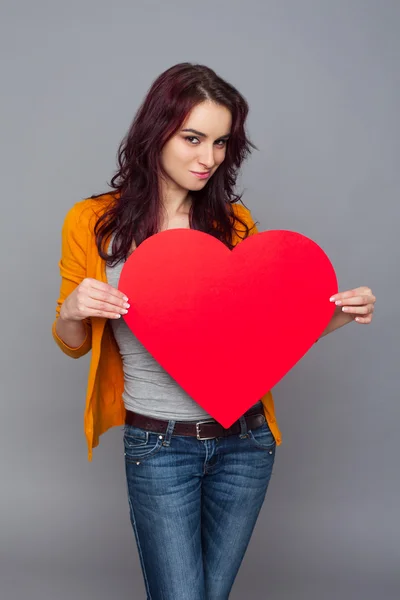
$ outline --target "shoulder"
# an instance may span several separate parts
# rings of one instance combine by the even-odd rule
[[[254,234],[258,232],[255,222],[250,210],[241,203],[237,202],[232,204],[232,207],[235,219],[239,219],[239,222],[235,223],[235,229],[238,231],[244,231],[242,223],[244,222],[250,230],[249,235]]]
[[[99,217],[115,202],[115,194],[108,193],[99,196],[86,198],[77,202],[70,208],[65,217],[63,229],[66,230],[73,230],[77,233],[81,232],[86,234],[93,231],[94,226]]]

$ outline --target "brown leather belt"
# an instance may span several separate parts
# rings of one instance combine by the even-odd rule
[[[186,436],[193,436],[200,440],[211,439],[221,437],[226,437],[231,435],[240,433],[241,429],[239,420],[236,421],[227,429],[213,419],[195,422],[185,421],[176,421],[173,433],[173,435]],[[139,414],[132,411],[126,410],[126,414],[125,423],[149,431],[156,433],[166,433],[169,420],[162,420]],[[266,420],[263,412],[262,403],[258,403],[243,415],[248,429],[255,429],[264,424]]]

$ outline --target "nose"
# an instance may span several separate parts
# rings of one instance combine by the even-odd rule
[[[214,148],[213,146],[209,146],[205,144],[202,144],[202,148],[198,158],[199,162],[204,168],[208,170],[212,169],[215,163],[214,152]]]

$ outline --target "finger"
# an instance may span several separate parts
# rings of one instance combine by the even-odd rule
[[[372,313],[374,310],[374,306],[370,304],[366,305],[360,306],[344,306],[342,309],[343,312],[351,314],[357,314],[366,315]]]
[[[122,318],[120,317],[124,316],[118,313],[103,311],[96,311],[96,314],[90,316],[96,317],[100,317],[103,318],[116,320]]]
[[[93,300],[97,302],[101,302],[105,304],[110,305],[106,309],[108,311],[110,307],[113,308],[129,308],[130,306],[124,299],[109,293],[110,292],[97,289],[91,289],[88,294],[87,298]]]
[[[365,286],[362,286],[357,288],[358,292],[364,295],[372,295],[372,291],[369,287]]]
[[[372,320],[372,315],[365,317],[357,317],[355,318],[355,322],[362,324],[370,324]]]
[[[357,293],[357,294],[366,295],[372,295],[372,291],[369,287],[363,286],[362,286],[355,288],[353,291]]]
[[[370,288],[364,286],[356,288],[342,292],[339,292],[330,297],[330,301],[332,302],[357,296],[369,296],[374,297]]]
[[[334,303],[338,306],[348,306],[361,305],[370,304],[374,302],[373,297],[371,296],[355,296],[342,300],[338,300]]]
[[[358,295],[358,292],[355,290],[348,290],[346,291],[337,293],[330,297],[330,301],[332,302],[336,302],[337,300],[341,300],[349,298]]]
[[[86,309],[92,311],[115,314],[124,315],[128,313],[128,309],[123,306],[120,306],[110,302],[88,298],[86,302]],[[96,314],[92,316],[99,316]]]
[[[95,311],[94,314],[89,315],[92,317],[99,317],[108,319],[112,319],[114,320],[119,319],[123,316],[119,313],[110,312],[106,311]]]
[[[125,315],[127,311],[126,309],[119,309],[116,307],[107,310],[107,305],[103,305],[106,307],[102,308],[97,304],[92,304],[97,301],[87,299],[78,301],[76,307],[76,311],[77,315],[81,318],[96,317],[101,317],[113,319],[122,317],[122,310],[125,310]]]
[[[127,301],[128,297],[124,293],[110,285],[104,282],[91,278],[87,278],[86,280],[90,289],[98,290],[124,300]]]

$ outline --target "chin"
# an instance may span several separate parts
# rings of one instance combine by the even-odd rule
[[[202,188],[209,182],[210,178],[206,179],[208,180],[202,180],[200,179],[193,181],[190,182],[190,189],[200,189]]]
[[[198,191],[204,188],[207,182],[198,182],[200,183],[196,185],[192,185],[188,190],[189,191]]]

